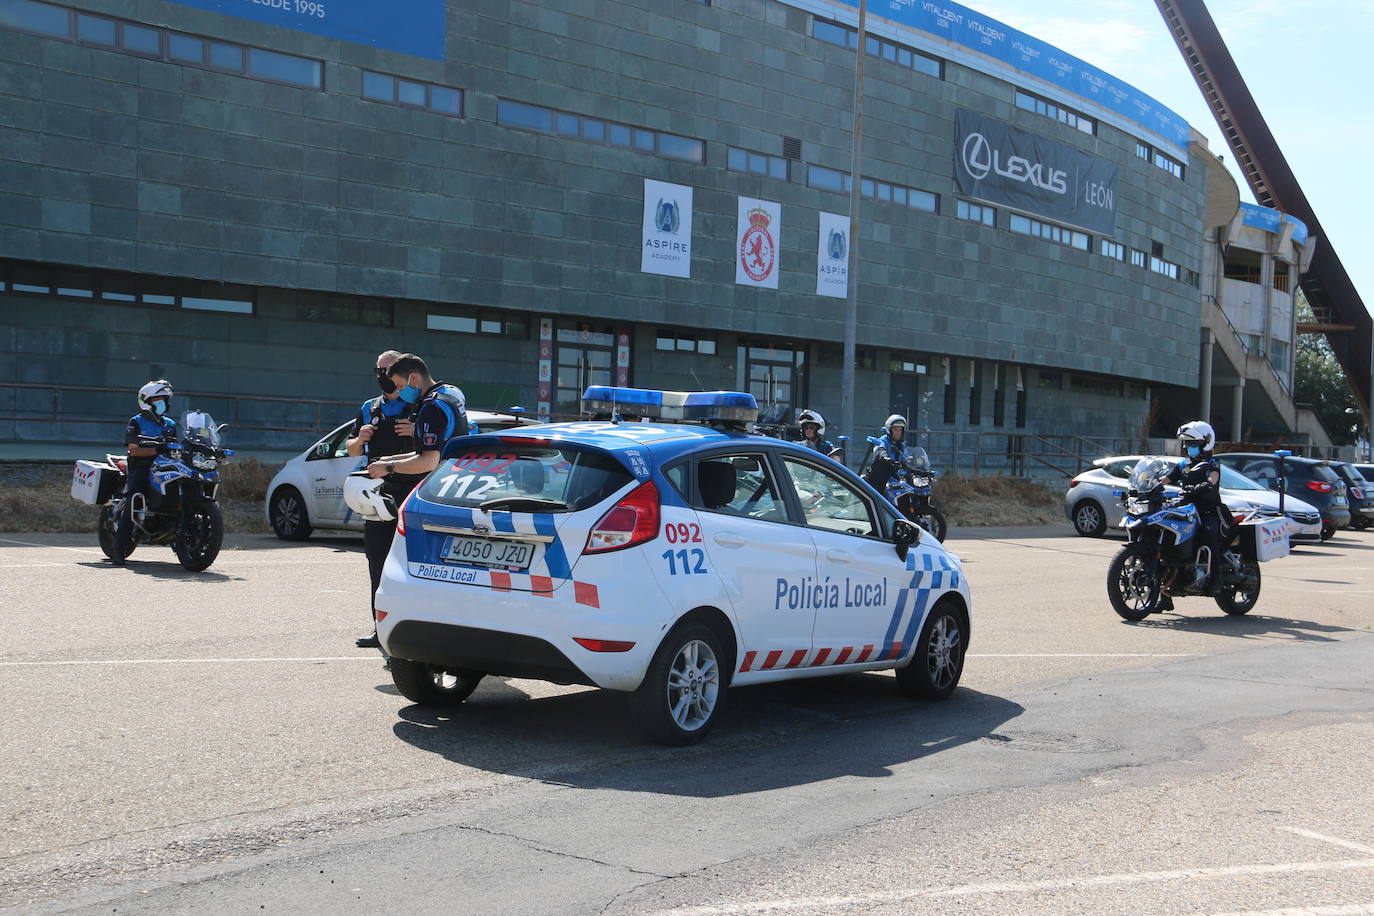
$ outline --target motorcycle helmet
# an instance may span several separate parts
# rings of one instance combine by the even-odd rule
[[[893,426],[899,425],[904,428],[908,425],[905,416],[894,414],[888,417],[884,422],[883,426],[885,430],[890,431]]]
[[[396,508],[394,498],[382,492],[383,479],[369,477],[364,470],[349,475],[344,484],[344,500],[347,506],[360,517],[369,521],[390,521],[396,519]]]
[[[808,423],[818,425],[817,435],[819,436],[824,434],[826,427],[826,422],[823,417],[819,412],[809,409],[804,409],[798,413],[797,422],[797,426],[802,427]]]
[[[1190,457],[1197,457],[1189,452],[1189,446],[1197,448],[1199,452],[1210,452],[1214,449],[1216,442],[1215,432],[1212,426],[1205,421],[1195,420],[1180,426],[1177,432],[1177,436],[1184,454]]]
[[[164,379],[149,381],[138,390],[137,401],[140,410],[152,413],[157,413],[152,402],[156,399],[161,398],[165,399],[166,403],[164,411],[170,410],[171,402],[174,392],[172,387],[168,381]]]

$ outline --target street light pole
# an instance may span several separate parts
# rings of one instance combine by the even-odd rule
[[[847,290],[842,363],[841,422],[842,432],[854,437],[854,407],[857,322],[857,303],[860,223],[862,137],[866,46],[866,0],[859,0],[859,16],[857,38],[850,179],[851,183],[849,245],[847,273]]]

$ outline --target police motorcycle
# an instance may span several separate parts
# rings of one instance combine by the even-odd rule
[[[1112,558],[1107,577],[1107,593],[1115,612],[1127,621],[1140,621],[1150,614],[1173,609],[1173,597],[1212,597],[1227,615],[1244,615],[1257,604],[1261,587],[1260,562],[1288,555],[1288,520],[1257,509],[1235,516],[1234,523],[1221,532],[1222,556],[1212,558],[1210,548],[1198,545],[1201,522],[1197,508],[1183,496],[1172,496],[1165,490],[1165,480],[1178,464],[1162,457],[1139,460],[1129,479],[1130,490],[1118,494],[1125,496],[1127,544]],[[1211,592],[1202,587],[1214,564],[1220,564],[1220,590]]]
[[[105,464],[78,460],[71,493],[77,500],[101,507],[97,531],[100,549],[108,558],[115,559],[118,519],[127,506],[132,521],[131,542],[126,556],[140,544],[170,545],[182,566],[192,572],[203,571],[213,563],[221,548],[224,531],[223,515],[216,501],[220,463],[234,452],[221,446],[221,430],[209,413],[190,411],[184,413],[178,442],[144,437],[137,444],[159,449],[150,471],[151,496],[140,493],[124,496],[127,474],[127,456],[107,454]]]
[[[907,447],[903,459],[894,463],[893,472],[884,485],[884,496],[911,521],[921,526],[939,541],[944,542],[947,532],[947,523],[943,513],[932,503],[933,479],[939,474],[932,467],[927,453],[923,447]],[[881,438],[869,436],[867,440],[874,449],[881,444]]]

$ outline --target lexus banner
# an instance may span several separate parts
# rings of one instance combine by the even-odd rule
[[[957,111],[953,169],[960,192],[969,196],[1000,204],[1102,234],[1114,235],[1118,192],[1118,166],[1100,157],[1087,155],[1071,147],[969,111]]]

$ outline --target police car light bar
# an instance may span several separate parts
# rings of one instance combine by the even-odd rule
[[[636,416],[661,420],[673,420],[753,422],[758,416],[757,402],[752,394],[726,391],[704,392],[685,392],[606,386],[589,386],[581,397],[585,412],[607,414],[626,413]]]

